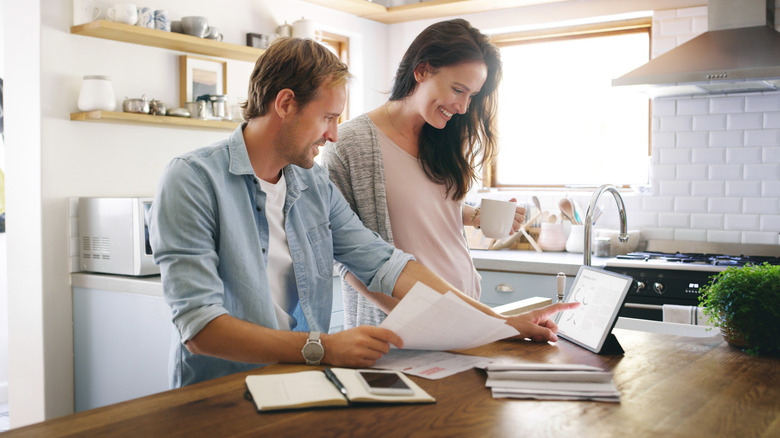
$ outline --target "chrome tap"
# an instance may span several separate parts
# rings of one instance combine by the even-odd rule
[[[591,266],[591,249],[592,237],[591,239],[594,212],[598,201],[601,195],[606,191],[611,192],[617,204],[620,221],[620,233],[618,237],[621,242],[625,242],[628,240],[627,223],[627,218],[623,200],[617,188],[609,184],[605,184],[598,187],[592,196],[590,202],[586,215],[584,226],[584,265]]]

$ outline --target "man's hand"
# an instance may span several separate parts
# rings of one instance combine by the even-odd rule
[[[551,317],[561,311],[573,309],[581,304],[576,302],[574,303],[559,303],[529,312],[520,314],[509,318],[506,322],[521,333],[514,339],[524,339],[529,338],[536,342],[554,342],[558,340],[556,333],[558,329],[557,325],[552,321]]]
[[[393,332],[387,329],[370,326],[359,326],[359,327],[330,335],[322,335],[322,342],[325,352],[322,362],[335,366],[358,367],[364,368],[373,366],[375,362],[390,350],[390,343],[399,348],[403,347],[403,340]]]

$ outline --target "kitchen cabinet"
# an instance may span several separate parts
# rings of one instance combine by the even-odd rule
[[[73,273],[72,277],[73,295],[75,411],[79,412],[164,391],[169,389],[169,377],[168,364],[174,327],[171,321],[171,310],[163,299],[160,277],[131,277],[82,273]],[[333,276],[333,304],[329,334],[344,330],[343,302],[340,277]]]
[[[71,27],[70,32],[73,34],[106,39],[197,54],[250,62],[254,63],[264,50],[252,47],[236,45],[219,41],[182,34],[152,29],[104,20],[97,20],[84,24]],[[238,122],[191,119],[166,116],[154,116],[143,114],[105,111],[71,113],[71,120],[78,121],[117,123],[196,128],[233,130],[238,126]]]
[[[480,301],[485,304],[493,307],[533,297],[551,298],[553,303],[557,301],[557,282],[556,275],[520,273],[497,271],[478,270],[482,277],[481,284],[482,290]],[[565,292],[571,287],[574,277],[567,275]]]

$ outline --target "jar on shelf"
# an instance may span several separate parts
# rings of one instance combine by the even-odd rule
[[[93,75],[84,75],[77,105],[80,111],[94,111],[98,110],[113,111],[116,107],[116,100],[109,76]]]

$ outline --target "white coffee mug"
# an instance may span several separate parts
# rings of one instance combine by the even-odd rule
[[[509,236],[515,216],[516,206],[516,202],[490,199],[482,199],[480,213],[480,225],[483,235],[489,238],[500,239]]]
[[[318,41],[322,41],[322,32],[316,28],[316,24],[313,20],[307,19],[303,19],[298,20],[293,23],[292,36],[296,38],[309,38]]]
[[[135,4],[127,3],[117,3],[107,11],[107,16],[109,20],[116,22],[135,25],[138,20],[137,6]]]
[[[94,4],[94,0],[73,0],[73,26],[84,24],[93,21],[99,17],[101,12],[100,8]]]

